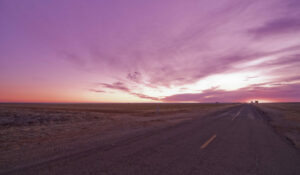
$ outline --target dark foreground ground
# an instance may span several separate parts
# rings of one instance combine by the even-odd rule
[[[190,174],[280,174],[287,175],[300,173],[300,153],[297,147],[297,132],[299,125],[297,110],[298,104],[288,104],[281,109],[282,105],[266,104],[253,105],[243,104],[218,104],[204,105],[186,104],[174,106],[170,105],[162,106],[124,106],[111,108],[111,106],[101,107],[94,106],[84,107],[80,106],[74,107],[48,106],[43,108],[35,106],[2,106],[1,135],[1,159],[0,174],[41,174]],[[293,111],[293,117],[286,117],[291,115],[286,111]],[[27,117],[20,117],[26,113]]]

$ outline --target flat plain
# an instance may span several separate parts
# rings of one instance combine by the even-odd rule
[[[150,129],[154,129],[176,124],[191,119],[196,116],[204,115],[212,111],[218,110],[237,105],[238,104],[0,104],[0,170],[6,170],[27,164],[31,162],[33,163],[58,157],[82,150],[89,149],[94,145],[105,143],[112,139],[135,133],[145,132]]]
[[[300,121],[299,111],[300,103],[245,104],[235,103],[224,104],[216,103],[214,104],[0,104],[0,174],[137,174],[221,174],[225,172],[229,174],[296,174],[300,171],[299,167],[300,157],[299,149]]]

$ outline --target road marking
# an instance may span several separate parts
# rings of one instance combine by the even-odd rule
[[[207,147],[216,137],[216,134],[214,135],[201,146],[201,149],[203,149]]]
[[[237,117],[240,113],[242,109],[240,109],[240,110],[232,119],[233,121],[236,117],[237,119]]]

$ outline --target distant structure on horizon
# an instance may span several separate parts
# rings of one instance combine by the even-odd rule
[[[257,99],[255,102],[257,105],[259,103]]]

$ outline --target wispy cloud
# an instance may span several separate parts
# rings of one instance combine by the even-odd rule
[[[156,101],[160,100],[160,98],[154,97],[149,96],[141,93],[138,93],[134,92],[123,83],[121,82],[116,82],[111,84],[103,83],[98,83],[97,85],[102,87],[103,88],[109,89],[112,90],[116,90],[128,93],[128,94],[144,99],[148,99]],[[99,91],[102,92],[106,92],[104,91]]]
[[[127,87],[126,87],[124,83],[120,82],[116,82],[112,84],[104,83],[99,83],[99,85],[105,88],[116,90],[124,91],[126,92],[130,92],[130,89]]]
[[[127,76],[128,79],[135,82],[140,82],[141,78],[141,73],[140,73],[136,71],[132,72],[134,73],[128,73]]]
[[[89,91],[99,93],[105,93],[106,91],[95,89],[89,89]]]
[[[214,89],[210,89],[206,90],[201,93],[187,94],[189,93],[183,94],[178,94],[166,97],[162,100],[166,102],[243,102],[246,100],[260,99],[262,100],[285,101],[297,101],[300,94],[298,90],[300,88],[300,84],[294,84],[290,85],[286,84],[285,85],[281,85],[273,87],[248,87],[244,88],[234,91],[230,91]]]
[[[276,19],[269,21],[262,26],[254,29],[249,30],[249,32],[258,38],[271,36],[283,34],[285,35],[291,33],[300,32],[300,17],[298,18],[282,18]]]

